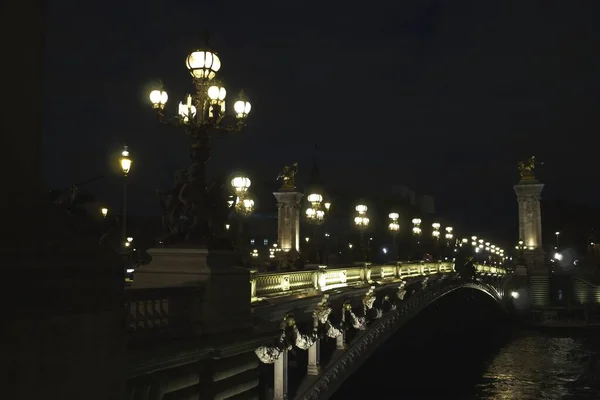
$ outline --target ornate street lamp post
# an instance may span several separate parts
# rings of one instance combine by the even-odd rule
[[[310,204],[310,207],[305,211],[307,222],[313,226],[313,238],[312,242],[315,250],[316,260],[317,264],[323,264],[323,259],[320,247],[320,242],[317,234],[319,226],[324,222],[325,216],[331,205],[329,202],[323,203],[323,196],[316,191],[307,195],[307,200]]]
[[[171,233],[175,237],[201,245],[206,245],[225,233],[224,228],[227,212],[223,210],[226,204],[222,186],[212,184],[207,188],[205,165],[211,154],[211,136],[219,132],[237,132],[244,128],[251,106],[241,91],[233,107],[235,114],[233,118],[227,118],[225,101],[227,93],[222,84],[215,78],[221,67],[221,60],[215,52],[207,47],[191,52],[186,60],[186,65],[195,86],[195,92],[187,96],[178,106],[178,114],[172,118],[165,119],[164,111],[168,98],[167,93],[161,88],[150,92],[150,99],[160,122],[178,127],[184,130],[190,141],[190,153],[191,164],[181,185],[179,197],[184,206],[178,213],[171,212],[166,217],[171,220],[170,227],[177,226],[181,215],[190,222],[184,227]]]
[[[438,251],[440,235],[441,235],[440,230],[441,225],[437,222],[433,222],[435,223],[432,223],[432,229],[433,247],[433,252],[434,252],[433,256],[434,260],[439,256]]]
[[[390,232],[392,236],[392,242],[393,250],[396,254],[396,258],[398,255],[398,250],[396,242],[396,237],[399,231],[400,227],[399,222],[398,224],[399,215],[398,213],[392,212],[393,213],[389,213],[388,217],[390,221],[388,225],[388,229]]]
[[[525,265],[526,261],[524,255],[524,251],[528,248],[525,245],[523,240],[519,240],[516,246],[514,247],[518,250],[519,254],[519,260],[518,260],[520,264]]]
[[[445,232],[446,245],[447,249],[446,253],[450,258],[452,255],[452,248],[451,244],[452,244],[454,238],[453,227],[449,226],[445,228],[446,234]]]
[[[237,220],[236,245],[239,247],[242,242],[242,236],[243,222],[242,218],[250,215],[253,213],[255,204],[254,201],[248,193],[248,190],[251,185],[251,181],[248,177],[241,176],[235,176],[231,181],[231,186],[233,189],[235,195],[234,206],[235,211],[238,216]]]
[[[412,221],[411,221],[413,225],[412,232],[414,238],[415,244],[415,250],[418,254],[419,253],[420,247],[420,238],[422,233],[422,229],[420,227],[421,222],[422,222],[420,218],[413,218]]]
[[[132,162],[127,146],[125,146],[121,153],[120,164],[123,174],[123,210],[122,233],[122,238],[121,245],[127,247],[129,246],[126,240],[127,236],[127,179],[131,168]],[[104,212],[103,210],[103,215],[106,216]]]
[[[361,249],[364,261],[367,262],[369,261],[369,255],[365,244],[364,237],[364,231],[368,228],[370,220],[367,216],[367,212],[368,208],[366,205],[360,204],[354,207],[358,214],[354,219],[354,222],[360,233],[360,239]]]

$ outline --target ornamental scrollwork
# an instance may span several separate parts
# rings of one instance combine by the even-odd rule
[[[344,323],[346,320],[346,315],[348,315],[350,319],[350,323],[352,327],[358,330],[366,330],[366,317],[358,317],[353,311],[350,302],[346,302],[343,306],[342,322]]]

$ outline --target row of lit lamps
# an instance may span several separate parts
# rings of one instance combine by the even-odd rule
[[[370,220],[367,214],[368,208],[365,204],[360,204],[355,207],[357,214],[354,220],[355,225],[360,229],[365,229],[369,226]],[[400,230],[399,219],[399,213],[393,212],[388,214],[389,222],[388,227],[389,231],[395,234]],[[412,232],[415,236],[421,235],[422,231],[420,225],[422,221],[418,218],[414,218],[412,221],[413,225]],[[439,239],[441,234],[440,231],[441,225],[436,222],[432,224],[432,235],[435,239]],[[446,227],[445,232],[446,230],[445,239],[452,240],[454,236],[452,227]]]
[[[476,252],[485,251],[495,254],[501,257],[504,257],[504,249],[501,248],[484,240],[485,239],[480,239],[476,236],[472,236],[470,240],[471,240],[471,244],[475,249]],[[467,245],[469,244],[469,239],[464,237],[461,241],[460,246]]]

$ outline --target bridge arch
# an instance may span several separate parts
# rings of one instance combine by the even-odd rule
[[[334,356],[319,376],[309,377],[299,389],[294,399],[312,400],[329,398],[378,348],[384,344],[405,325],[434,303],[453,293],[467,289],[475,290],[484,294],[492,300],[491,304],[496,304],[502,312],[508,314],[510,310],[506,306],[506,300],[501,296],[502,286],[479,282],[454,282],[444,285],[434,286],[411,297],[396,309],[385,314],[379,319],[372,321],[366,330],[357,333],[353,340],[344,351]]]

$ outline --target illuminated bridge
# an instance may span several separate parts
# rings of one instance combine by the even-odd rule
[[[129,346],[127,399],[213,399],[286,398],[309,399],[327,398],[380,346],[406,323],[432,303],[455,291],[476,290],[489,296],[497,306],[506,311],[506,303],[512,275],[503,268],[476,264],[476,276],[465,279],[460,277],[449,262],[416,262],[393,265],[372,265],[364,263],[345,267],[319,267],[313,270],[267,273],[237,270],[238,277],[246,276],[245,302],[237,301],[244,284],[230,292],[224,285],[212,288],[210,282],[195,287],[177,288],[128,289],[126,303]],[[219,313],[236,318],[239,324],[226,327],[226,331],[217,332],[210,328],[211,312],[203,306],[208,302]]]

